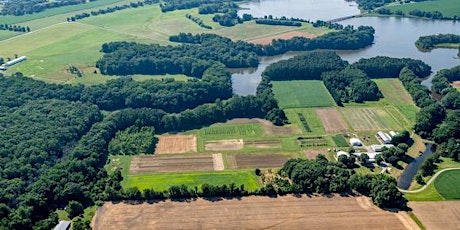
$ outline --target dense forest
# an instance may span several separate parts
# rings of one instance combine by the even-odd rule
[[[439,35],[435,35],[421,36],[415,43],[416,47],[420,50],[429,50],[427,51],[434,49],[437,45],[444,44],[459,44],[460,46],[460,35],[450,34],[437,34]]]

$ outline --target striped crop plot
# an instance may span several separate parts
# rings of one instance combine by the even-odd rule
[[[262,135],[263,131],[261,124],[254,122],[253,123],[235,124],[223,124],[215,125],[201,129],[200,133],[204,138],[208,140],[214,139],[227,139],[231,138],[250,137],[257,137]]]
[[[316,136],[312,137],[299,137],[297,138],[297,142],[302,148],[305,147],[325,146],[329,145],[328,144],[326,140],[323,137],[319,136]]]
[[[384,108],[376,107],[368,107],[366,108],[342,108],[342,113],[346,119],[350,124],[355,131],[383,130],[400,130],[402,127],[392,114],[388,113]]]
[[[172,155],[168,156],[136,156],[132,158],[130,166],[130,174],[148,173],[157,172],[182,172],[205,171],[215,171],[214,165],[220,165],[220,162],[214,162],[215,160],[217,161],[219,157],[213,157],[213,155],[201,155],[185,156]],[[221,167],[217,169],[221,171]]]
[[[315,111],[317,115],[320,119],[324,127],[327,132],[342,132],[348,130],[348,126],[344,119],[342,117],[338,110],[335,108],[316,108]]]
[[[244,146],[249,146],[254,147],[258,149],[281,149],[281,140],[244,140]]]
[[[238,154],[234,155],[227,155],[227,161],[230,169],[244,169],[265,168],[273,168],[282,167],[287,160],[291,158],[289,155],[273,154]]]

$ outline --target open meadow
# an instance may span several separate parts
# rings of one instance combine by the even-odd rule
[[[415,224],[410,219],[398,218],[397,214],[376,208],[367,197],[342,197],[336,196],[331,198],[323,197],[306,197],[282,196],[275,199],[267,197],[252,197],[226,200],[212,201],[201,199],[190,201],[164,201],[134,205],[121,203],[117,204],[107,203],[99,209],[93,219],[92,226],[94,230],[109,229],[244,229],[339,229],[347,230],[358,229],[387,229],[398,230],[407,229]]]
[[[394,12],[399,10],[407,14],[409,12],[413,10],[417,10],[429,12],[436,11],[434,10],[441,12],[445,16],[451,17],[460,15],[460,5],[457,0],[437,0],[433,1],[414,2],[398,5],[400,4],[395,4],[390,6],[384,7]]]
[[[323,81],[305,80],[294,80],[292,81],[276,81],[272,82],[273,86],[273,90],[276,98],[279,104],[280,108],[284,109],[293,108],[318,107],[328,107],[336,105],[332,97],[324,85]]]

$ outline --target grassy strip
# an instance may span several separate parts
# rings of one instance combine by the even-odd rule
[[[279,106],[284,109],[293,108],[318,107],[327,107],[336,105],[332,97],[327,90],[324,85],[322,81],[316,81],[297,80],[293,81],[277,81],[273,82],[273,88],[275,95],[275,97],[279,103]]]
[[[171,186],[184,184],[192,188],[196,186],[200,188],[202,184],[206,183],[212,185],[221,185],[234,183],[238,186],[243,184],[246,190],[253,191],[260,187],[259,179],[252,170],[248,171],[237,171],[215,172],[185,173],[150,174],[144,175],[128,175],[124,180],[123,188],[132,187],[137,187],[141,190],[148,188],[153,188],[154,190],[161,191],[167,190]]]
[[[426,230],[426,228],[423,224],[418,218],[411,210],[409,213],[408,211],[408,214],[414,221],[419,227],[422,230]]]
[[[432,182],[431,184],[427,186],[424,190],[418,193],[407,193],[403,195],[410,201],[440,201],[444,200],[443,198],[438,192],[434,186],[434,185]]]

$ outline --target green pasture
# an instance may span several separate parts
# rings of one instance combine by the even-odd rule
[[[460,199],[460,170],[451,170],[453,171],[448,171],[444,172],[438,176],[434,182],[434,186],[438,192],[444,199],[449,200],[456,199]]]
[[[355,108],[349,107],[340,109],[343,115],[347,121],[352,127],[356,131],[382,130],[400,130],[404,127],[401,123],[401,121],[398,121],[396,117],[390,113],[383,107],[359,107]]]
[[[412,2],[410,3],[397,5],[397,4],[385,7],[393,12],[398,11],[398,10],[407,13],[413,10],[427,11],[425,12],[431,11],[435,11],[435,10],[440,12],[445,16],[453,17],[454,16],[460,16],[460,5],[458,0],[432,0],[434,1]]]
[[[388,79],[374,79],[373,81],[375,82],[387,101],[391,104],[396,105],[412,105],[414,104],[410,95],[404,87],[399,79],[394,78],[390,78]]]
[[[295,80],[293,81],[276,81],[272,82],[273,86],[273,90],[280,107],[283,109],[294,108],[317,107],[328,107],[336,105],[332,97],[327,90],[322,81],[308,80]]]
[[[221,140],[225,139],[244,138],[255,138],[262,137],[264,132],[261,124],[257,123],[250,123],[248,124],[218,124],[212,125],[208,127],[203,128],[198,131],[198,136],[203,138],[205,140]]]
[[[318,117],[313,108],[298,108],[294,109],[285,109],[284,111],[290,123],[296,125],[301,129],[303,133],[322,134],[326,133],[321,121]],[[302,114],[306,121],[311,132],[308,132],[303,125],[299,118],[298,114]]]
[[[14,32],[12,31],[0,30],[0,41],[3,40],[11,38],[15,36],[17,36],[25,33]]]
[[[141,190],[148,188],[152,188],[159,191],[167,190],[171,185],[180,185],[184,184],[191,188],[197,187],[200,188],[202,184],[206,183],[212,185],[221,185],[233,183],[238,186],[243,184],[246,190],[251,191],[258,189],[260,186],[259,178],[255,174],[253,170],[246,170],[244,171],[236,171],[214,172],[186,173],[148,174],[150,175],[129,175],[124,179],[122,184],[124,188],[133,187],[137,187]]]
[[[337,147],[349,147],[349,145],[347,141],[343,135],[342,134],[339,134],[332,136],[332,138],[335,143]]]

